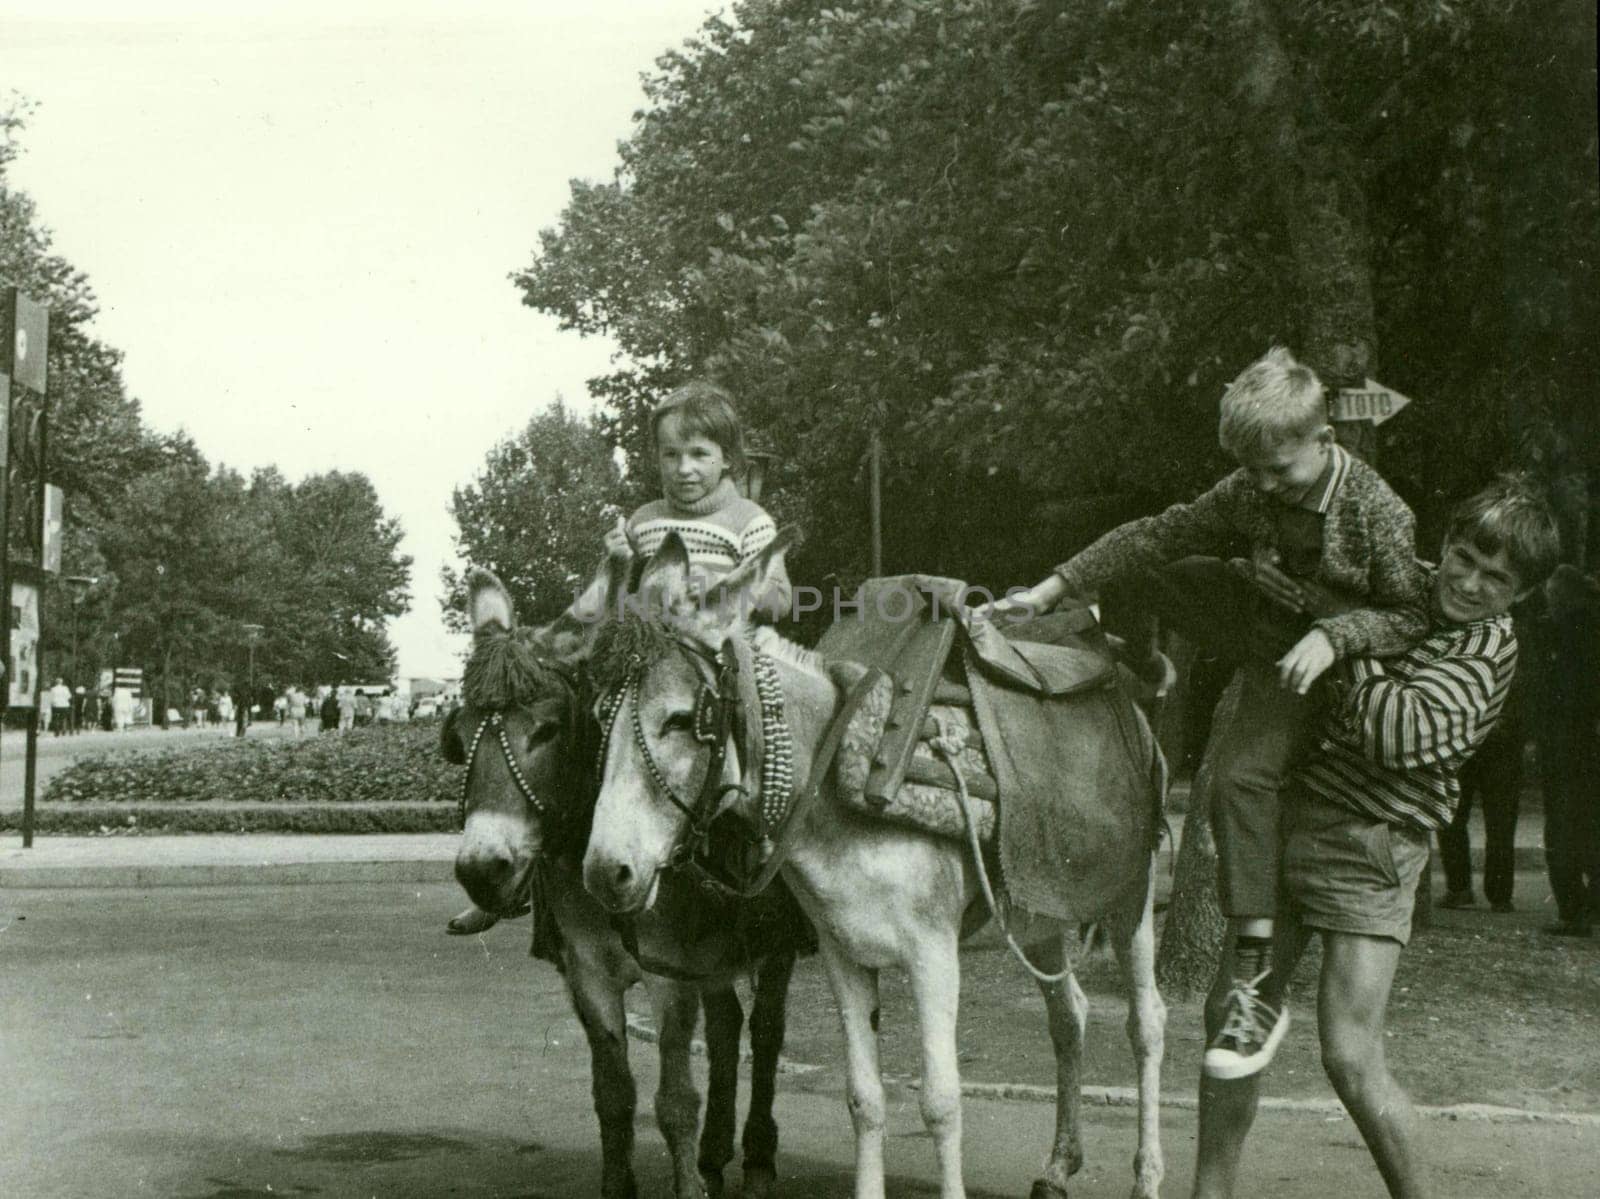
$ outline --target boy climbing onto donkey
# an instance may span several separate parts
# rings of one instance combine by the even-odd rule
[[[1430,589],[1430,630],[1416,647],[1389,662],[1354,655],[1334,672],[1314,754],[1296,770],[1284,797],[1283,871],[1274,968],[1263,998],[1269,1007],[1277,1005],[1313,930],[1324,941],[1317,1014],[1322,1059],[1332,1084],[1363,1135],[1392,1196],[1415,1199],[1427,1193],[1413,1144],[1414,1111],[1384,1061],[1384,1016],[1399,956],[1409,936],[1417,886],[1429,854],[1429,837],[1448,824],[1460,797],[1458,770],[1490,733],[1509,691],[1518,652],[1509,609],[1552,572],[1560,545],[1550,508],[1514,480],[1502,480],[1465,502],[1453,513]],[[1195,1199],[1225,1199],[1232,1194],[1243,1143],[1254,1116],[1259,1076],[1232,1082],[1202,1080]]]
[[[1206,1007],[1205,1075],[1229,1079],[1256,1073],[1269,1062],[1288,1026],[1287,1010],[1262,998],[1269,973],[1279,862],[1279,792],[1309,732],[1312,686],[1335,662],[1358,655],[1383,656],[1405,652],[1426,632],[1425,579],[1416,561],[1413,514],[1375,471],[1336,444],[1320,379],[1282,348],[1273,348],[1231,382],[1220,403],[1219,441],[1240,465],[1199,498],[1116,528],[1055,569],[1046,579],[996,607],[999,612],[1043,612],[1067,596],[1084,597],[1100,589],[1107,608],[1131,607],[1162,618],[1205,652],[1236,663],[1237,702],[1231,720],[1213,730],[1208,751],[1214,783],[1212,814],[1218,858],[1220,899],[1229,928],[1219,973]]]

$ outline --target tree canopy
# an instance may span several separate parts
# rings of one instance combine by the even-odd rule
[[[1366,445],[1429,527],[1453,497],[1537,442],[1571,465],[1594,440],[1588,390],[1595,376],[1597,201],[1593,5],[1527,2],[1184,0],[1161,6],[1057,0],[881,0],[847,7],[810,0],[750,0],[659,60],[611,180],[573,183],[568,206],[516,280],[525,302],[582,333],[610,333],[624,350],[618,369],[591,384],[607,404],[607,431],[640,463],[647,405],[688,374],[709,373],[734,389],[750,422],[777,442],[779,506],[809,529],[796,576],[859,576],[865,567],[863,452],[875,427],[888,448],[885,512],[889,568],[939,570],[997,584],[1032,576],[1118,516],[1192,493],[1225,468],[1215,436],[1216,399],[1227,379],[1274,342],[1288,343],[1337,386],[1374,376],[1417,402]]]
[[[507,586],[524,621],[539,623],[553,619],[569,605],[590,577],[585,572],[597,562],[609,515],[614,521],[623,497],[620,474],[606,438],[594,422],[578,418],[559,400],[533,417],[520,433],[493,446],[474,482],[454,491],[451,510],[457,524],[456,545],[462,560],[494,571]],[[460,632],[466,630],[465,595],[462,576],[447,565],[443,572],[446,624]]]

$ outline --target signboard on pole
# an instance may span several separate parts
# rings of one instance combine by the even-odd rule
[[[61,488],[53,484],[46,484],[41,536],[41,566],[47,572],[59,574],[61,570],[64,510],[64,495]]]
[[[9,706],[30,708],[33,704],[38,666],[39,618],[39,588],[33,583],[14,580],[11,584],[11,641],[7,680]]]
[[[29,298],[16,287],[0,288],[0,372],[9,375],[14,385],[42,394],[46,388],[46,357],[48,326],[48,308]]]
[[[1363,388],[1341,388],[1334,395],[1330,404],[1330,419],[1334,421],[1369,421],[1374,426],[1379,426],[1412,402],[1409,398],[1367,377]]]

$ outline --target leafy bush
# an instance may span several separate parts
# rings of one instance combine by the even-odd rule
[[[141,803],[225,802],[243,804],[352,803],[454,803],[460,783],[459,769],[447,765],[439,755],[436,724],[380,725],[339,735],[317,736],[298,741],[228,740],[205,746],[153,752],[116,752],[84,758],[50,779],[43,796],[46,803],[136,804]]]
[[[64,836],[276,833],[281,834],[377,834],[454,833],[460,831],[455,807],[439,803],[366,805],[278,804],[213,806],[201,804],[154,806],[119,804],[42,805],[36,809],[33,827],[36,834]],[[21,809],[0,810],[0,833],[21,829]]]

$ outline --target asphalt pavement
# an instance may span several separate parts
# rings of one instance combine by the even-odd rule
[[[586,1047],[556,971],[527,957],[526,922],[503,924],[478,938],[444,937],[440,922],[461,903],[454,884],[385,881],[354,884],[0,889],[0,1036],[6,1085],[0,1088],[0,1195],[35,1199],[164,1196],[176,1199],[266,1199],[270,1196],[492,1196],[557,1199],[596,1194],[599,1164]],[[1462,1199],[1591,1194],[1600,1129],[1594,1120],[1502,1120],[1426,1119],[1422,1131],[1438,1195]],[[1378,1199],[1384,1189],[1352,1125],[1341,1116],[1304,1111],[1264,1111],[1250,1145],[1241,1193],[1294,1199]],[[842,1095],[813,1088],[801,1063],[780,1076],[780,1196],[819,1199],[850,1195],[852,1137]],[[1025,1195],[1050,1142],[1052,1114],[1047,1104],[973,1097],[965,1103],[966,1174],[972,1199]],[[1086,1103],[1083,1130],[1088,1162],[1072,1187],[1074,1199],[1121,1199],[1128,1191],[1135,1138],[1131,1109]],[[936,1167],[911,1088],[891,1086],[887,1154],[891,1199],[936,1195]],[[640,1097],[636,1159],[643,1196],[670,1194],[664,1151],[649,1111],[656,1071],[648,1047],[634,1047]],[[1194,1112],[1176,1105],[1162,1110],[1169,1196],[1187,1195],[1194,1152]]]

